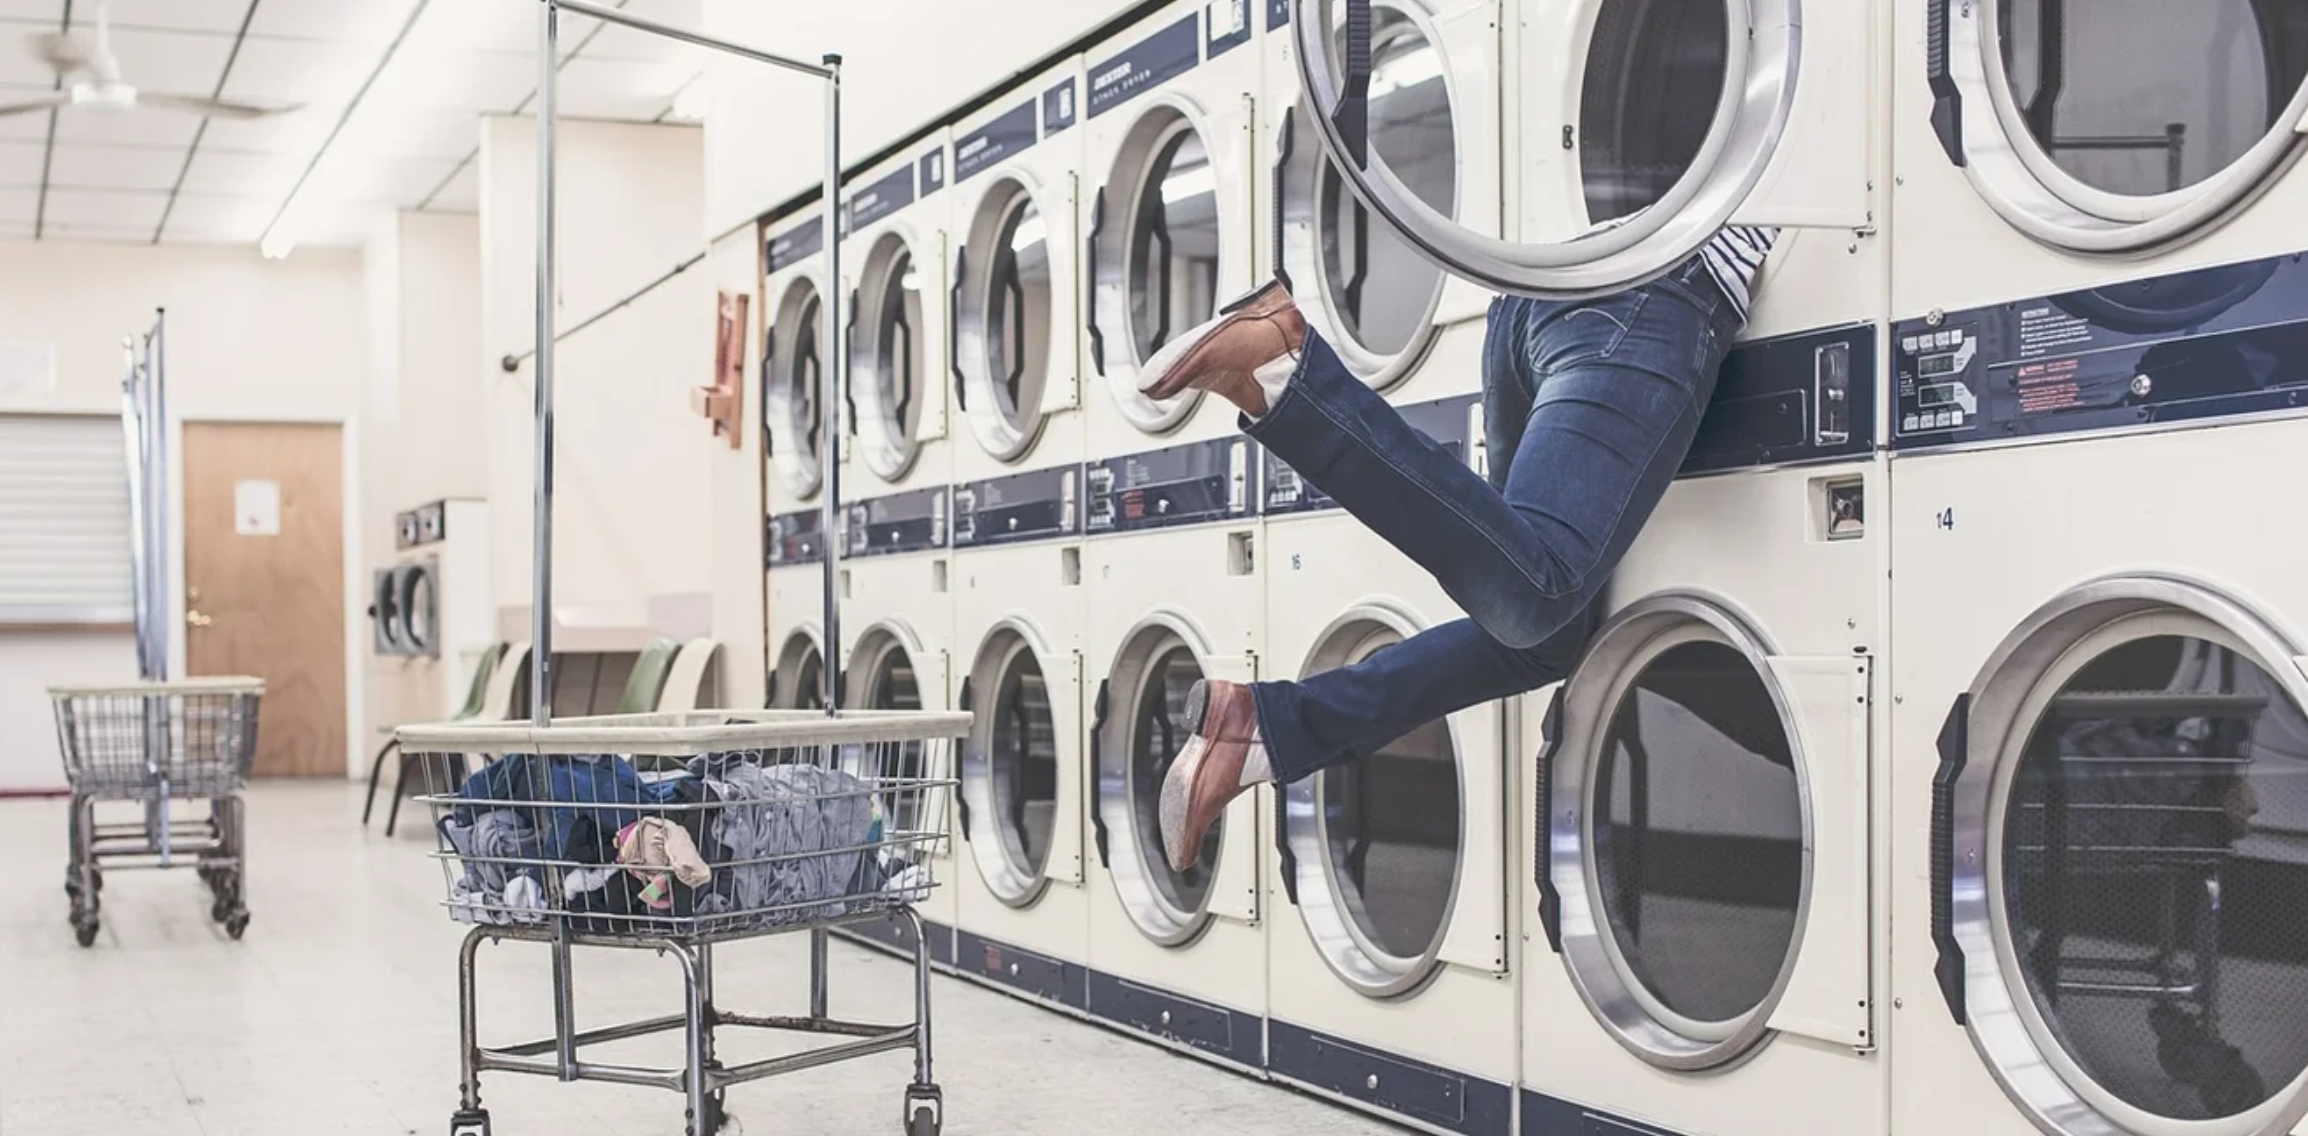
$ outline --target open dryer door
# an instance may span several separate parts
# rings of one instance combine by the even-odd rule
[[[1948,155],[2005,223],[2045,245],[2082,254],[2130,255],[2176,246],[2216,230],[2253,202],[2298,160],[2308,142],[2308,12],[2279,0],[2203,0],[2185,5],[2122,0],[2071,6],[2067,0],[1929,0],[1927,66],[1933,98],[1931,126]]]
[[[1420,256],[1456,277],[1502,292],[1557,300],[1611,294],[1662,275],[1691,256],[1727,224],[1852,229],[1873,225],[1867,202],[1874,5],[1793,0],[1712,0],[1501,0],[1512,19],[1503,95],[1506,111],[1501,141],[1512,175],[1504,189],[1523,203],[1516,234],[1490,236],[1437,208],[1393,168],[1372,141],[1373,105],[1400,79],[1376,65],[1374,0],[1299,0],[1293,30],[1303,95],[1298,115],[1357,199]]]

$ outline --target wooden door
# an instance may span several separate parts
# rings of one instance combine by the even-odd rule
[[[189,676],[248,675],[265,679],[255,771],[258,776],[339,777],[347,776],[346,663],[341,433],[337,425],[186,423],[183,428],[186,655]]]

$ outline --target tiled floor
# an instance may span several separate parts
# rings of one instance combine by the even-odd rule
[[[30,1136],[309,1136],[443,1133],[456,1102],[456,928],[441,913],[441,877],[417,822],[391,842],[358,826],[358,792],[337,783],[260,786],[251,796],[253,922],[243,942],[230,942],[207,918],[206,893],[189,872],[109,874],[103,894],[104,930],[90,950],[74,945],[61,886],[65,810],[61,801],[0,801],[0,1071],[0,1134]],[[1394,1131],[1358,1116],[943,978],[934,991],[939,1067],[953,1136],[1102,1136],[1293,1133],[1357,1136]],[[909,1057],[892,1054],[732,1089],[730,1133],[746,1136],[896,1136]],[[661,1136],[681,1131],[681,1102],[668,1092],[500,1075],[483,1079],[498,1136]],[[672,961],[622,952],[590,952],[579,955],[579,1017],[589,1025],[678,1011],[680,982]],[[550,1030],[546,957],[539,948],[514,943],[482,951],[483,1041],[539,1038]],[[717,997],[730,1009],[793,1013],[804,999],[803,936],[724,948]],[[844,1016],[901,1018],[910,1011],[906,967],[837,942],[833,1009]],[[628,1044],[641,1061],[674,1059],[667,1038]],[[770,1050],[726,1041],[723,1052],[741,1058]]]

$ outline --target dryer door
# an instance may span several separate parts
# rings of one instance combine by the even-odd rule
[[[946,653],[925,648],[913,632],[892,620],[869,627],[856,641],[843,682],[847,694],[843,704],[867,710],[900,711],[947,710]],[[934,768],[931,750],[918,742],[874,749],[876,767],[851,771],[864,778],[889,784],[892,788],[881,795],[884,820],[894,830],[911,834],[915,845],[942,859],[951,853],[948,844],[950,796],[943,784],[954,777],[952,769]]]
[[[1953,163],[1962,167],[1983,199],[2014,228],[2045,244],[2082,253],[2121,254],[2173,246],[2211,232],[2245,208],[2300,157],[2308,109],[2308,10],[2285,0],[2204,0],[2172,5],[2148,0],[1962,0],[1929,0],[1931,125]]]
[[[1304,96],[1296,113],[1353,196],[1409,250],[1446,273],[1499,292],[1560,300],[1608,294],[1665,274],[1731,223],[1840,228],[1869,227],[1870,81],[1877,61],[1869,37],[1877,5],[1766,0],[1513,0],[1478,4],[1511,29],[1500,87],[1506,199],[1520,202],[1519,217],[1504,236],[1465,223],[1438,199],[1432,173],[1388,144],[1394,104],[1451,63],[1390,54],[1390,13],[1409,0],[1300,0],[1292,28]]]
[[[438,601],[438,561],[428,561],[404,566],[399,575],[396,589],[404,643],[410,653],[435,658],[440,654]]]
[[[2140,576],[2095,581],[2052,601],[2013,634],[1948,716],[1933,804],[1933,928],[1943,992],[2005,1088],[2047,1132],[2092,1136],[2187,1132],[2202,1136],[2264,1136],[2292,1132],[2308,1113],[2308,859],[2299,852],[2308,815],[2308,682],[2293,642],[2238,600],[2180,578]]]
[[[1596,1019],[1631,1053],[1660,1068],[1686,1072],[1723,1067],[1750,1056],[1778,1032],[1798,1033],[1858,1049],[1872,1046],[1869,927],[1867,738],[1869,669],[1865,659],[1778,657],[1749,623],[1714,600],[1669,593],[1638,601],[1603,629],[1563,691],[1546,761],[1540,868],[1546,930]]]
[[[1364,757],[1281,789],[1285,879],[1313,943],[1333,972],[1351,988],[1370,998],[1397,998],[1420,988],[1447,962],[1495,973],[1503,968],[1505,838],[1500,810],[1489,806],[1504,795],[1497,704],[1487,704],[1417,729]],[[1423,629],[1409,615],[1375,603],[1344,612],[1322,635],[1301,674],[1308,676],[1357,663]]]
[[[791,502],[805,501],[816,496],[822,479],[825,379],[833,355],[826,340],[825,314],[817,279],[806,274],[789,277],[781,287],[773,287],[770,327],[765,342],[762,370],[764,385],[763,410],[769,455],[776,473],[775,499]]]
[[[884,482],[898,482],[912,470],[922,443],[943,437],[946,417],[942,302],[943,252],[941,235],[894,225],[872,240],[866,251],[851,313],[854,321],[849,389],[851,424],[867,466]]]
[[[962,760],[963,830],[982,878],[996,899],[1013,908],[1028,908],[1038,901],[1051,880],[1078,881],[1080,870],[1079,782],[1070,750],[1078,743],[1078,656],[1051,653],[1024,621],[1006,620],[986,635],[963,689],[964,707],[976,716]]]

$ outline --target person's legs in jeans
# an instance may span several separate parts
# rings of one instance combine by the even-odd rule
[[[1304,681],[1254,684],[1247,694],[1218,690],[1189,711],[1208,725],[1180,756],[1172,780],[1195,781],[1201,752],[1235,744],[1284,783],[1376,748],[1426,722],[1479,702],[1539,687],[1563,677],[1590,632],[1601,586],[1671,483],[1687,453],[1736,327],[1733,310],[1696,259],[1659,281],[1607,299],[1578,305],[1504,299],[1492,308],[1484,375],[1494,485],[1409,427],[1386,401],[1353,376],[1319,337],[1305,334],[1296,371],[1246,432],[1428,572],[1471,618],[1424,633],[1348,668]],[[1219,802],[1217,784],[1180,786],[1178,803],[1165,803],[1165,836],[1183,838]],[[1192,819],[1171,834],[1172,812]]]

